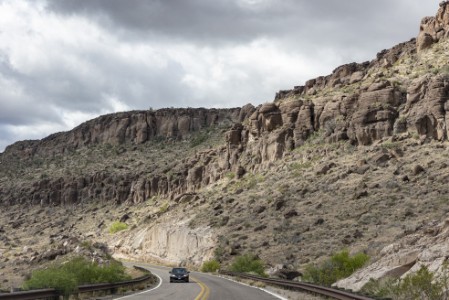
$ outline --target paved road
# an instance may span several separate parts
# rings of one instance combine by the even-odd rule
[[[279,299],[261,290],[230,281],[226,279],[211,275],[195,272],[191,272],[190,277],[190,283],[169,283],[169,268],[159,267],[141,263],[125,263],[125,265],[137,265],[148,269],[154,274],[160,277],[162,281],[159,287],[151,290],[117,299],[130,300],[160,300],[164,299],[195,300],[239,300],[243,299],[248,300],[272,300]]]

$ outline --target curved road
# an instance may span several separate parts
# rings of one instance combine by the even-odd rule
[[[197,272],[190,272],[190,283],[169,283],[169,273],[170,268],[162,267],[141,263],[123,263],[127,266],[131,266],[135,265],[143,267],[150,270],[154,274],[161,278],[162,281],[159,287],[117,299],[130,300],[144,300],[153,299],[157,300],[168,299],[203,300],[239,300],[243,299],[248,300],[277,300],[281,299],[265,292],[259,289],[240,284],[226,279],[215,276]]]

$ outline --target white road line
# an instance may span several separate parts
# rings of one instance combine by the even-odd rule
[[[144,291],[139,293],[134,294],[119,298],[116,298],[116,300],[120,299],[124,299],[135,296],[135,295],[139,295],[150,292],[160,287],[162,283],[162,278],[156,274],[153,273],[153,275],[157,276],[159,280],[159,284],[155,287],[149,290]]]
[[[261,288],[258,288],[265,292],[279,299],[284,300],[288,300],[288,299],[281,296],[271,291]]]
[[[265,289],[253,286],[250,285],[245,283],[241,282],[225,277],[217,275],[213,275],[227,280],[228,280],[232,282],[236,283],[249,287],[261,290],[281,300],[288,300],[288,299],[281,296],[275,293]]]

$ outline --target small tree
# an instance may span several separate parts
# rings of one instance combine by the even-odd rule
[[[215,272],[219,270],[221,266],[219,262],[217,260],[214,259],[204,262],[201,268],[201,271],[204,272]]]
[[[348,250],[344,250],[334,254],[328,259],[318,266],[312,265],[307,266],[304,275],[304,279],[307,281],[330,286],[338,280],[349,276],[357,270],[365,265],[369,259],[369,256],[363,253],[358,253],[350,257]]]
[[[69,296],[69,295],[75,291],[78,285],[77,279],[74,274],[68,273],[64,270],[55,268],[50,268],[43,270],[37,270],[32,273],[32,277],[24,283],[24,289],[32,289],[53,288],[61,292],[66,300]]]
[[[264,269],[264,265],[263,261],[259,259],[256,255],[250,254],[245,254],[235,258],[234,262],[230,265],[230,270],[234,272],[245,273],[253,273],[257,274],[261,276],[266,276]]]
[[[125,268],[120,262],[114,261],[110,261],[108,264],[100,265],[94,262],[91,262],[82,257],[76,257],[63,264],[56,264],[46,269],[34,271],[30,279],[23,284],[24,289],[30,289],[53,288],[60,291],[66,298],[76,290],[78,286],[83,284],[106,283],[112,283],[131,279],[125,272]]]

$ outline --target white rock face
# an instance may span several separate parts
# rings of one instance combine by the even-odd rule
[[[407,236],[396,243],[386,246],[381,252],[381,258],[369,266],[358,271],[348,278],[341,280],[334,284],[335,287],[350,289],[354,291],[359,291],[371,278],[375,279],[379,279],[387,276],[402,277],[419,270],[422,266],[426,266],[431,272],[435,272],[437,276],[443,273],[443,265],[449,252],[449,218],[441,224],[430,224],[416,233]]]
[[[189,228],[187,220],[182,221],[172,220],[169,219],[164,221],[141,229],[137,231],[125,233],[122,238],[114,243],[114,256],[120,258],[125,258],[146,261],[159,262],[176,265],[183,264],[200,266],[202,262],[212,258],[215,243],[212,229],[208,227],[197,228],[193,229]]]

